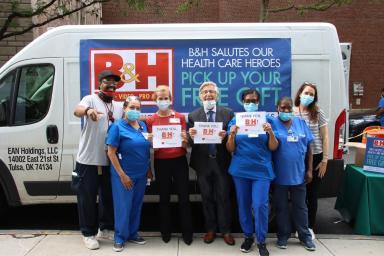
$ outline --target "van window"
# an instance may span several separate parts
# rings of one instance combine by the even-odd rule
[[[14,124],[17,125],[21,125],[28,124],[40,121],[48,112],[52,94],[54,71],[54,66],[47,64],[40,65],[26,66],[21,68],[18,90],[17,94]]]
[[[10,105],[10,101],[11,89],[15,81],[16,73],[17,72],[13,71],[7,75],[2,79],[0,81],[0,127],[5,126],[9,124]]]

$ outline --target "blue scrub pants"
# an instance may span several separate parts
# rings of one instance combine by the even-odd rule
[[[137,238],[138,234],[137,233],[139,228],[140,222],[141,212],[146,185],[146,176],[139,178],[131,178],[134,184],[133,188],[129,190],[124,187],[118,175],[111,175],[112,187],[113,199],[114,205],[115,227],[115,238],[114,236],[115,243],[118,243],[122,244],[126,241]]]
[[[299,239],[304,242],[311,239],[311,235],[308,229],[308,212],[306,202],[306,184],[303,184],[297,185],[279,185],[275,184],[273,187],[273,202],[275,209],[276,213],[277,231],[277,237],[280,241],[285,243],[291,236],[291,216],[295,226],[298,233]],[[290,214],[288,195],[289,193],[292,205],[292,214]]]
[[[256,236],[258,243],[265,243],[267,232],[268,232],[269,194],[270,180],[256,180],[244,178],[237,177],[233,176],[234,183],[235,183],[237,198],[239,214],[239,219],[243,232],[246,237],[253,237],[254,230],[256,230]],[[254,223],[252,216],[254,213]]]

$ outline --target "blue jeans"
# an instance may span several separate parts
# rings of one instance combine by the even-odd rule
[[[276,212],[277,232],[277,237],[279,241],[286,242],[290,238],[292,229],[291,228],[291,217],[299,236],[300,241],[306,241],[311,240],[311,235],[308,229],[308,212],[306,202],[306,186],[304,183],[299,185],[279,185],[275,184],[273,188],[273,204]],[[289,205],[288,195],[290,195],[292,206],[292,214],[290,214]]]

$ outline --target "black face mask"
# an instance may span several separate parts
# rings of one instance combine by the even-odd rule
[[[105,94],[104,93],[103,91],[99,91],[98,95],[104,102],[108,103],[112,102],[113,99],[114,98]]]

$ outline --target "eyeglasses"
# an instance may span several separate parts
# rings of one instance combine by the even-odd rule
[[[128,102],[135,101],[139,101],[140,103],[140,98],[139,97],[134,95],[131,95],[127,97],[125,101]]]
[[[316,83],[314,83],[306,81],[302,84],[305,85],[311,85],[316,86]]]
[[[209,93],[210,94],[216,94],[216,90],[204,90],[200,91],[200,94],[205,95]]]
[[[256,99],[246,99],[242,102],[247,103],[252,103],[257,104],[258,102],[258,100]]]

